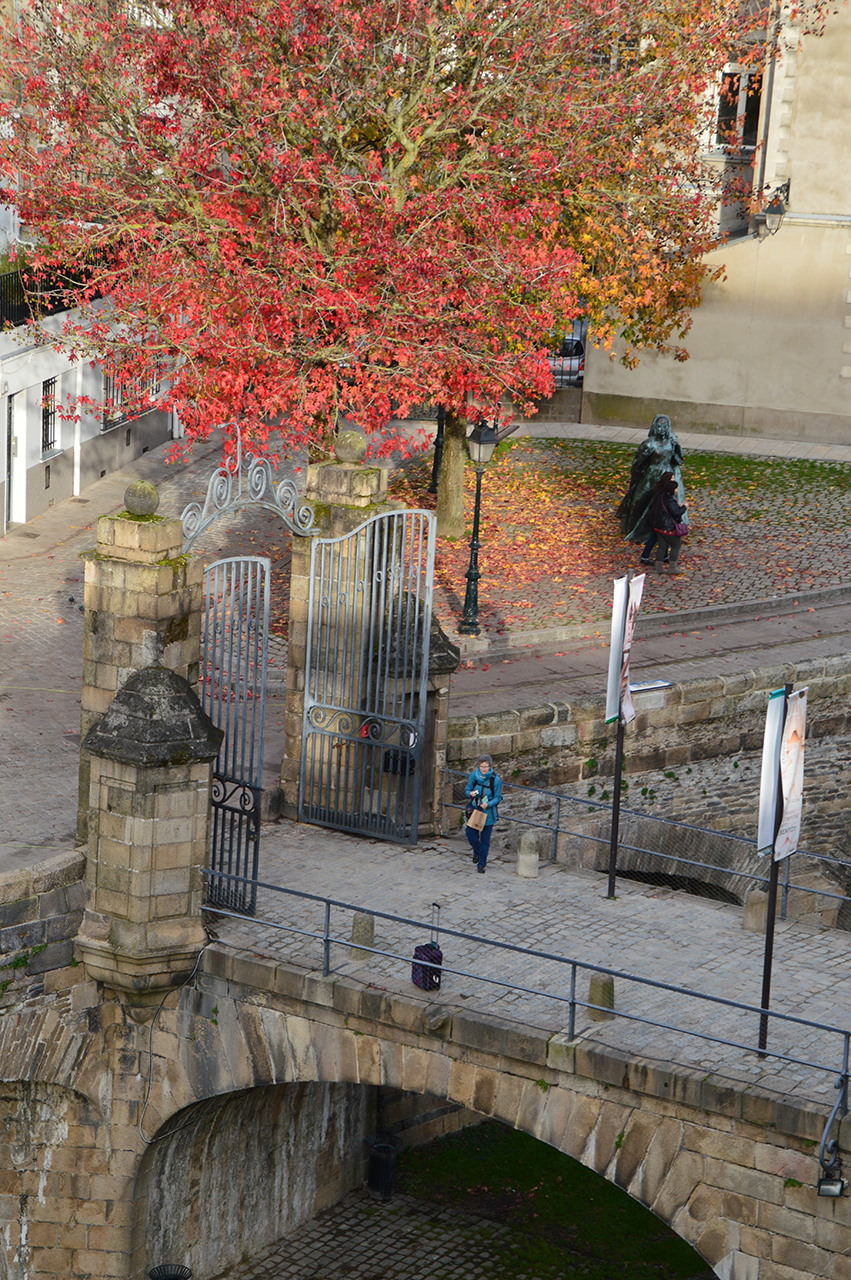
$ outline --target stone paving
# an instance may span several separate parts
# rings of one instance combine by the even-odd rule
[[[252,1259],[227,1271],[221,1280],[425,1280],[478,1280],[485,1277],[504,1277],[508,1280],[537,1280],[533,1275],[517,1271],[517,1262],[512,1259],[512,1229],[475,1214],[398,1194],[389,1202],[377,1204],[363,1192],[355,1192]]]
[[[606,900],[606,878],[594,872],[576,873],[545,863],[537,880],[518,879],[513,862],[501,859],[497,833],[485,877],[476,874],[464,838],[435,840],[410,848],[285,822],[263,830],[260,881],[410,920],[429,921],[432,902],[440,902],[445,971],[439,1002],[559,1033],[567,1027],[570,967],[557,961],[531,958],[446,934],[446,929],[531,949],[758,1007],[761,991],[764,938],[742,930],[742,908],[620,880],[615,901]],[[678,1063],[766,1089],[832,1104],[834,1078],[841,1064],[842,1036],[773,1022],[768,1048],[825,1069],[759,1060],[755,1054],[699,1039],[705,1032],[745,1046],[755,1044],[758,1017],[621,979],[616,984],[617,1012],[678,1028],[672,1031],[621,1018],[600,1025],[580,1010],[577,1027],[595,1040],[657,1061]],[[779,921],[775,945],[773,1010],[840,1028],[851,1027],[851,935]],[[225,943],[317,971],[322,963],[323,904],[260,888],[256,920],[218,919],[214,931]],[[332,908],[332,968],[383,989],[417,995],[410,981],[410,958],[415,944],[426,940],[426,927],[376,919],[376,947],[398,958],[375,957],[366,963],[350,959],[351,910]],[[577,998],[588,1000],[588,971],[578,971]],[[300,936],[288,930],[297,928],[321,937]]]
[[[468,653],[539,640],[543,631],[554,639],[606,628],[611,609],[611,579],[631,569],[640,573],[637,548],[623,541],[613,514],[627,485],[634,444],[644,437],[636,431],[628,443],[598,429],[599,435],[576,439],[513,439],[511,451],[492,462],[483,479],[479,598],[481,638],[464,646]],[[683,436],[685,480],[692,531],[682,548],[679,578],[647,574],[641,615],[674,615],[788,595],[791,608],[797,596],[851,590],[851,469],[846,448],[816,452],[787,445],[782,456],[749,457],[744,448],[731,458],[698,437]],[[445,628],[456,626],[463,607],[468,545],[439,539],[435,585],[435,608]],[[468,522],[472,519],[473,480],[467,477]]]

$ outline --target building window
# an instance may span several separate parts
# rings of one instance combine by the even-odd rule
[[[137,417],[149,410],[144,406],[146,401],[156,400],[161,390],[161,363],[157,358],[140,379],[119,376],[115,365],[104,366],[103,377],[103,415],[102,430],[106,431]]]
[[[108,431],[126,420],[126,415],[122,402],[122,388],[114,367],[110,366],[104,368],[103,377],[103,408],[102,431]]]
[[[752,150],[756,147],[760,112],[762,85],[762,70],[747,71],[736,68],[729,68],[722,74],[716,122],[715,142],[726,149],[741,150]]]
[[[56,377],[42,382],[42,454],[53,451],[56,447]]]

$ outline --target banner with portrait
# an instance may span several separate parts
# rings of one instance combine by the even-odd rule
[[[807,688],[791,693],[788,699],[780,753],[780,779],[783,801],[783,810],[780,825],[774,845],[774,857],[777,862],[797,851],[801,824],[802,810],[807,699]]]
[[[629,662],[637,615],[641,603],[645,578],[643,573],[630,580],[626,577],[615,580],[613,597],[612,624],[608,677],[606,709],[606,723],[612,723],[621,715],[625,724],[630,723],[636,718],[629,683]]]

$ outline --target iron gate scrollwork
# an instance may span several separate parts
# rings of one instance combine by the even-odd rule
[[[241,557],[214,562],[205,570],[205,595],[202,630],[201,699],[205,711],[226,735],[213,769],[211,853],[207,900],[212,904],[252,914],[256,906],[256,883],[258,872],[270,593],[270,560],[260,557]],[[248,878],[252,883],[229,880],[215,872]]]
[[[311,549],[299,818],[319,825],[409,843],[417,840],[424,739],[434,556],[434,517],[424,511],[405,510],[375,516],[349,534],[335,539],[317,539]]]

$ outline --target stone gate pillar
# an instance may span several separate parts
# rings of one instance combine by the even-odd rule
[[[90,759],[87,871],[87,905],[75,945],[91,977],[130,997],[130,1004],[159,1000],[163,990],[187,978],[206,939],[201,914],[209,816],[212,765],[224,736],[202,709],[197,696],[185,679],[162,667],[151,667],[128,678],[104,715],[83,740]]]
[[[129,675],[152,665],[164,665],[195,686],[199,673],[203,563],[199,557],[184,556],[182,521],[155,515],[159,499],[153,485],[137,480],[125,491],[125,511],[98,519],[96,549],[85,553],[85,607],[81,728],[83,740],[104,713]],[[79,843],[86,844],[90,761],[87,751],[81,750],[77,835]]]
[[[319,536],[336,538],[348,534],[372,516],[402,508],[404,503],[387,499],[387,469],[362,463],[367,443],[357,432],[345,431],[337,438],[336,461],[310,465],[308,469],[305,498],[314,508]],[[292,539],[284,758],[281,768],[282,815],[297,819],[298,813],[307,652],[308,610],[312,537],[305,537],[294,533]]]

